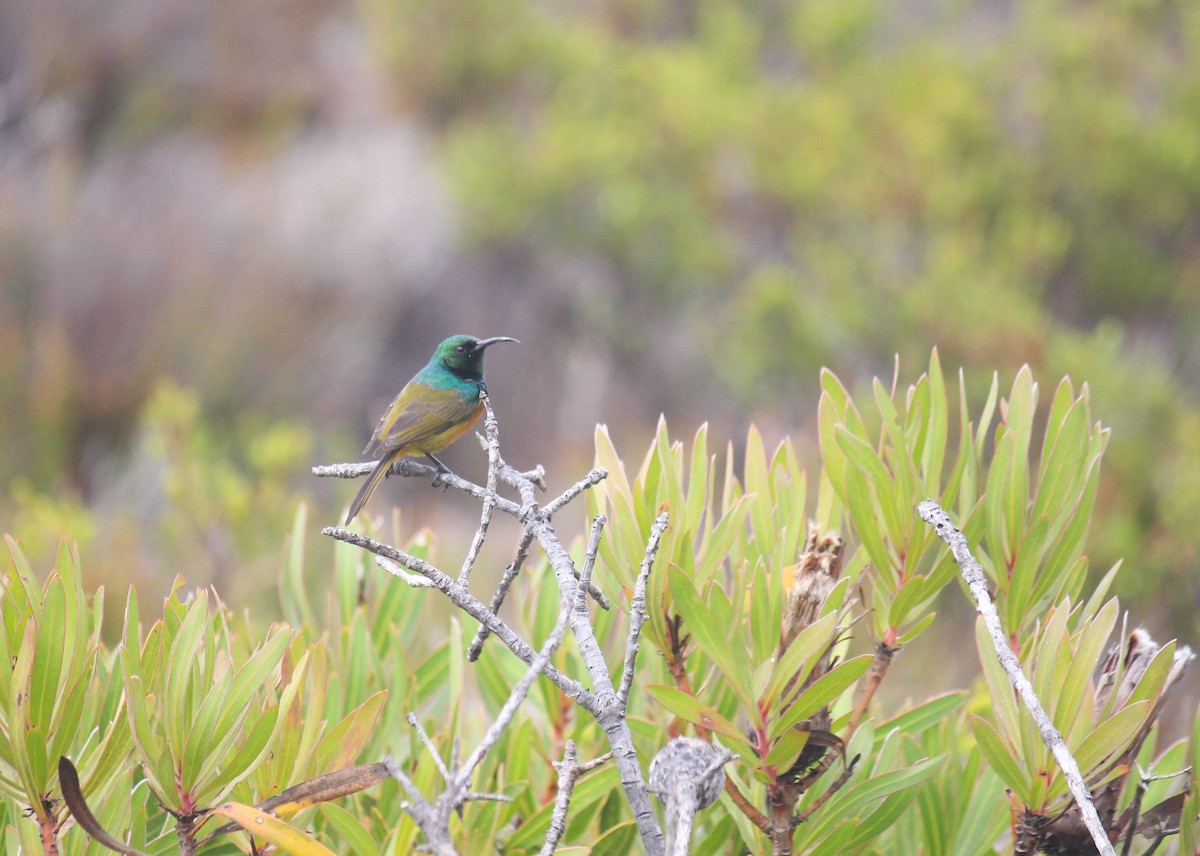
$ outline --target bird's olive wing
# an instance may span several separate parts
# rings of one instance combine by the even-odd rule
[[[421,444],[446,432],[470,418],[478,406],[477,402],[464,401],[460,395],[448,391],[423,389],[407,386],[397,397],[382,417],[374,435],[364,451],[364,455],[378,457],[387,452],[408,446],[415,446],[413,453],[422,452]]]

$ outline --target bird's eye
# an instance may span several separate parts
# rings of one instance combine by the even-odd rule
[[[465,346],[461,345],[460,345],[455,348],[456,352],[460,353],[464,353],[465,351]]]

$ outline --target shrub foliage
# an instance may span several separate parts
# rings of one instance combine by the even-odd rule
[[[588,493],[588,513],[609,518],[594,575],[618,608],[591,616],[613,672],[619,671],[633,590],[653,522],[664,509],[671,517],[647,585],[643,649],[626,713],[643,765],[675,735],[699,736],[733,751],[725,792],[698,820],[692,853],[904,853],[1088,852],[1061,774],[978,628],[979,678],[963,690],[930,695],[915,683],[899,707],[876,695],[911,642],[927,633],[954,644],[936,609],[960,609],[953,559],[913,510],[920,499],[934,498],[953,513],[985,569],[1011,646],[1081,766],[1111,836],[1148,852],[1176,833],[1180,852],[1195,852],[1197,805],[1191,782],[1200,736],[1157,746],[1161,703],[1192,655],[1183,645],[1156,646],[1144,631],[1130,629],[1109,591],[1117,566],[1088,585],[1087,536],[1107,434],[1091,414],[1088,389],[1063,380],[1046,403],[1027,369],[1002,396],[995,378],[982,408],[972,409],[961,377],[953,395],[935,354],[912,386],[876,381],[867,400],[856,401],[831,372],[822,374],[819,417],[820,469],[811,482],[790,439],[769,451],[757,430],[715,456],[705,427],[684,445],[662,423],[640,466],[628,469],[603,426],[595,431],[596,461],[608,477]],[[41,582],[12,537],[0,592],[0,843],[5,852],[236,853],[269,845],[288,853],[402,854],[421,842],[399,786],[378,764],[389,753],[425,794],[439,790],[439,764],[404,720],[413,712],[445,762],[480,739],[526,668],[493,640],[473,666],[464,657],[475,626],[429,607],[436,591],[410,588],[371,566],[354,546],[337,543],[329,566],[316,573],[304,548],[310,522],[302,505],[295,518],[279,587],[285,622],[267,626],[179,579],[160,609],[146,611],[131,587],[120,628],[103,629],[104,589],[88,596],[75,551],[65,539],[54,568]],[[572,740],[583,762],[607,749],[601,729],[542,679],[478,770],[472,789],[511,798],[467,803],[454,833],[460,852],[537,853],[551,822],[557,779],[553,764]],[[615,767],[608,763],[583,774],[574,791],[562,844],[572,852],[628,854],[638,839]],[[531,558],[512,595],[512,622],[531,638],[544,639],[559,616],[560,596],[546,561]],[[584,675],[578,651],[568,643],[554,653],[552,664],[567,675]],[[404,547],[418,558],[436,559],[435,540],[419,532]]]

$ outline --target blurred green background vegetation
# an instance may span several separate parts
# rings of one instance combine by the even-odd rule
[[[1090,384],[1094,413],[1113,429],[1090,547],[1094,568],[1126,558],[1117,593],[1157,634],[1196,637],[1200,503],[1200,6],[1189,0],[888,0],[527,2],[523,0],[252,0],[231,4],[122,0],[101,4],[8,0],[0,9],[0,520],[46,566],[63,531],[79,541],[90,585],[214,580],[233,604],[267,590],[278,575],[280,541],[300,499],[314,501],[313,521],[334,521],[353,489],[312,480],[310,464],[355,459],[382,407],[446,334],[515,335],[525,343],[489,360],[489,380],[511,462],[545,463],[564,486],[591,457],[592,425],[606,421],[625,454],[639,455],[661,411],[683,435],[708,420],[714,437],[743,437],[754,420],[771,444],[789,433],[812,462],[818,369],[825,364],[853,386],[890,373],[897,353],[911,378],[936,344],[948,372],[960,365],[981,399],[996,369],[1005,388],[1023,362],[1050,388],[1064,373]],[[412,505],[416,522],[434,519],[409,487],[389,485],[374,503]],[[463,442],[446,459],[467,476],[482,476],[483,457]]]

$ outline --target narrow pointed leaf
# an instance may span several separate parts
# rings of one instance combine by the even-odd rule
[[[970,719],[976,742],[986,761],[1017,798],[1025,804],[1030,806],[1029,791],[1029,783],[1012,751],[988,721],[972,713]]]
[[[291,856],[336,856],[333,852],[309,836],[264,811],[238,803],[228,802],[214,809],[212,813],[230,818],[255,838],[268,842]]]
[[[648,685],[644,688],[647,693],[667,710],[680,718],[721,734],[724,738],[749,745],[745,734],[714,709],[704,704],[694,697],[674,687],[659,685]]]
[[[771,728],[771,738],[778,737],[784,730],[795,726],[835,700],[869,669],[874,659],[872,655],[862,655],[840,664],[814,682],[810,687],[806,689]]]

